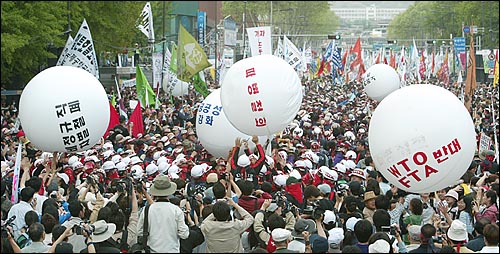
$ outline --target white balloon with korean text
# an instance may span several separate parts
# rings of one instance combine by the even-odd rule
[[[198,138],[205,149],[211,154],[216,157],[222,157],[227,159],[230,150],[234,147],[236,138],[239,137],[243,140],[247,140],[249,147],[252,151],[255,149],[256,145],[251,141],[252,137],[243,133],[242,133],[232,126],[224,114],[220,98],[220,88],[210,93],[198,107],[196,118],[196,131]],[[267,140],[267,136],[259,136],[259,143],[264,147]],[[241,145],[240,154],[243,154],[244,145]]]
[[[302,103],[302,88],[300,80],[294,69],[286,62],[281,58],[271,55],[259,55],[238,61],[228,70],[221,86],[221,99],[225,114],[230,123],[237,129],[243,133],[250,135],[266,136],[283,131],[288,124],[290,124],[295,117]]]
[[[20,100],[19,111],[22,127],[28,139],[33,143],[35,147],[46,152],[72,152],[88,150],[99,141],[107,129],[110,117],[108,98],[102,84],[92,74],[80,68],[69,66],[55,66],[44,70],[31,79],[22,92]]]
[[[388,95],[396,90],[400,88],[401,84],[399,76],[395,69],[390,66],[386,64],[374,64],[362,76],[363,80],[364,90],[367,95],[372,99],[380,102]]]
[[[467,170],[473,158],[476,147],[476,136],[473,122],[469,113],[463,104],[455,95],[443,88],[437,86],[424,84],[418,84],[401,88],[387,96],[376,108],[371,119],[368,135],[370,152],[377,169],[389,182],[406,191],[417,193],[433,192],[455,184]]]

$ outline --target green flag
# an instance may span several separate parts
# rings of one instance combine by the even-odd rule
[[[211,65],[208,61],[205,53],[194,37],[186,31],[184,27],[180,24],[179,29],[178,43],[177,58],[177,75],[178,79],[187,82],[191,82],[191,79],[195,74]]]
[[[193,83],[195,90],[202,95],[205,99],[210,93],[208,89],[207,85],[204,80],[200,77],[200,73],[202,72],[198,72],[198,73],[194,75],[193,79]]]
[[[171,42],[172,44],[172,49],[170,61],[170,69],[173,73],[177,73],[177,44],[176,46],[175,42]]]
[[[137,98],[140,102],[142,107],[147,107],[147,105],[154,105],[155,103],[156,97],[154,92],[149,84],[147,79],[141,68],[137,64],[136,67],[136,86]]]

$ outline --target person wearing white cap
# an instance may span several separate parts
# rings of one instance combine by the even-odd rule
[[[283,228],[275,228],[271,233],[271,235],[275,245],[276,245],[276,250],[272,253],[298,253],[300,252],[296,251],[288,249],[288,245],[292,239],[291,235],[291,231],[288,230]]]
[[[145,170],[148,180],[149,181],[154,179],[158,174],[158,166],[153,163],[150,163],[146,168]]]
[[[473,253],[473,251],[469,249],[465,246],[465,243],[469,240],[467,231],[466,224],[461,221],[457,219],[453,220],[450,226],[447,231],[447,235],[446,233],[448,239],[447,243],[455,248],[457,253]],[[498,238],[498,233],[497,235],[497,240]],[[484,230],[483,233],[484,235]]]

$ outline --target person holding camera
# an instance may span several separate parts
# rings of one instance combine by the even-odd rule
[[[69,209],[72,217],[61,225],[65,226],[67,228],[71,228],[76,225],[84,224],[85,213],[87,209],[79,200],[74,199],[69,201]],[[69,237],[68,242],[72,244],[75,252],[79,252],[87,247],[85,243],[85,237],[77,234],[73,234],[73,235]]]
[[[32,241],[31,245],[27,246],[20,250],[24,253],[41,253],[48,252],[48,251],[50,247],[48,246],[44,243],[43,242],[45,238],[45,230],[44,226],[40,223],[38,222],[34,222],[36,223],[31,224],[28,231],[29,236]]]
[[[36,191],[30,187],[26,187],[21,190],[20,201],[19,203],[13,205],[9,211],[7,217],[11,219],[15,214],[16,218],[13,222],[13,235],[16,240],[21,234],[21,229],[26,226],[25,220],[25,216],[27,212],[31,211],[35,211],[37,203],[36,199],[33,197]]]

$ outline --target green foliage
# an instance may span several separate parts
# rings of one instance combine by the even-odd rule
[[[484,27],[485,31],[482,35],[483,48],[498,48],[499,30],[499,1],[494,1],[419,1],[412,5],[403,13],[397,16],[390,24],[388,28],[388,39],[410,39],[414,38],[431,39],[449,39],[451,33],[454,37],[458,37],[462,35],[462,22],[466,26],[473,24],[479,27]]]
[[[277,34],[281,33],[298,34],[331,34],[336,30],[340,22],[338,17],[331,11],[327,1],[272,1],[272,19],[273,33]],[[258,2],[252,1],[247,1],[246,8],[246,21],[247,27],[264,26],[269,26],[271,23],[271,1]],[[243,15],[245,7],[244,1],[224,1],[222,9],[223,16],[231,15],[234,20],[240,25],[243,23]]]

